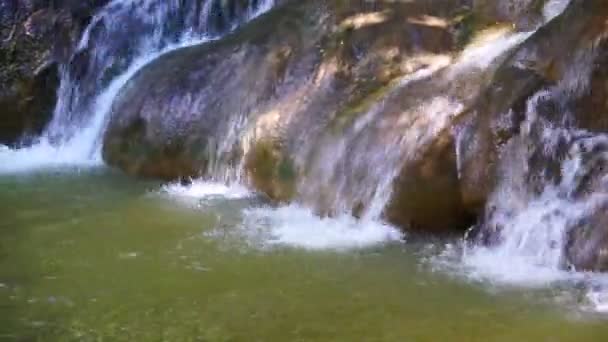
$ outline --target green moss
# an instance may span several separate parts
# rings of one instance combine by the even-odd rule
[[[281,202],[285,202],[289,201],[295,196],[296,190],[297,170],[292,160],[286,155],[279,145],[271,141],[265,140],[256,143],[253,149],[247,159],[246,167],[249,173],[250,179],[255,187],[265,193],[274,200]]]
[[[359,115],[363,114],[370,110],[372,106],[381,101],[396,84],[398,80],[393,80],[393,81],[383,84],[376,85],[372,90],[365,89],[359,90],[355,96],[353,96],[352,100],[348,102],[342,110],[337,113],[334,119],[330,124],[330,128],[332,132],[337,134],[342,132],[347,127],[351,125]],[[369,85],[365,88],[370,88],[373,86]]]
[[[285,182],[294,182],[296,178],[296,172],[295,168],[291,159],[285,158],[279,162],[278,169],[278,177],[280,181]]]
[[[274,149],[270,142],[259,142],[255,147],[253,151],[252,159],[252,171],[255,177],[260,180],[266,182],[271,181],[274,175],[274,171],[279,162],[278,158],[273,151]]]

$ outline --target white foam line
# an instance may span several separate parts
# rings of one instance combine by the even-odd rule
[[[207,199],[212,198],[239,199],[249,197],[253,194],[245,187],[237,184],[227,185],[222,183],[203,181],[205,180],[195,180],[188,184],[184,184],[177,182],[164,185],[161,189],[161,193],[173,197],[191,199]]]
[[[95,113],[89,124],[66,143],[59,145],[52,144],[46,137],[42,137],[38,143],[28,147],[16,149],[12,149],[6,146],[0,145],[0,174],[19,173],[57,167],[87,167],[103,165],[101,154],[101,144],[98,143],[105,125],[114,100],[120,91],[137,72],[159,57],[177,49],[204,43],[204,39],[183,42],[166,48],[159,52],[151,53],[138,59],[121,75],[114,80],[101,94],[97,96],[94,103]]]
[[[348,250],[365,248],[402,240],[404,235],[397,229],[389,225],[380,222],[368,220],[358,220],[348,215],[332,218],[321,218],[317,216],[308,209],[295,205],[276,208],[265,207],[245,210],[244,219],[241,229],[246,238],[254,245],[263,248],[277,246],[300,248],[307,250]]]
[[[459,243],[446,245],[438,255],[432,255],[428,259],[433,270],[448,273],[471,282],[480,282],[490,286],[494,291],[504,289],[538,290],[554,288],[559,288],[559,294],[553,294],[556,303],[563,302],[564,294],[577,310],[603,314],[608,314],[608,275],[603,273],[566,271],[545,265],[537,265],[524,256],[513,255],[508,258],[498,255],[491,248],[477,247],[469,251]],[[580,290],[585,294],[585,298],[579,298]]]

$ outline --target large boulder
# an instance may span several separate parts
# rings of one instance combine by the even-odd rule
[[[105,134],[103,152],[105,161],[122,168],[132,174],[164,178],[190,177],[204,174],[213,163],[230,162],[240,151],[234,146],[238,141],[229,139],[230,130],[239,131],[253,112],[266,109],[271,103],[281,85],[291,81],[309,78],[320,58],[318,43],[325,12],[321,7],[303,5],[285,7],[249,24],[247,28],[225,38],[208,44],[182,49],[165,55],[142,70],[128,83],[114,103],[111,120]],[[216,150],[223,152],[214,155]]]
[[[483,207],[496,185],[498,173],[497,166],[504,146],[513,138],[520,134],[522,123],[526,120],[529,100],[540,91],[553,88],[571,82],[588,83],[589,73],[581,68],[594,68],[592,87],[585,87],[582,92],[577,89],[558,94],[561,108],[552,107],[548,100],[538,110],[555,123],[565,120],[565,115],[577,122],[577,127],[587,129],[603,130],[605,120],[597,109],[602,107],[591,108],[591,103],[605,102],[603,76],[602,72],[605,68],[602,62],[605,57],[600,42],[605,38],[602,30],[607,10],[603,5],[594,0],[573,1],[569,8],[559,17],[542,27],[516,49],[497,71],[490,85],[466,114],[459,118],[457,126],[457,139],[463,196],[466,202],[478,207]],[[593,60],[581,60],[583,52],[591,52]],[[548,165],[538,161],[539,167]]]
[[[560,183],[560,163],[574,143],[568,142],[546,155],[539,123],[524,130],[531,98],[543,89],[565,84],[572,76],[572,66],[596,64],[579,61],[580,55],[571,51],[601,51],[605,10],[598,0],[574,0],[560,17],[541,6],[543,20],[551,20],[537,30],[516,33],[526,28],[501,22],[516,21],[517,16],[493,23],[489,14],[470,6],[469,1],[351,2],[314,0],[304,2],[290,1],[221,40],[168,53],[141,70],[124,88],[114,104],[104,139],[103,159],[133,175],[170,179],[196,177],[245,181],[279,202],[299,201],[315,209],[322,216],[350,211],[354,216],[381,215],[399,226],[426,231],[464,230],[480,218],[479,230],[492,242],[500,231],[492,225],[492,195],[504,186],[504,172],[510,160],[522,161],[521,188],[538,195],[546,185]],[[600,102],[603,92],[568,92],[567,111],[551,115],[552,101],[539,101],[541,116],[559,126],[568,113],[585,111],[577,103],[587,95]],[[602,125],[578,112],[575,116],[583,128]],[[602,84],[602,70],[592,72],[593,84]],[[527,2],[523,5],[538,9],[539,2]],[[599,62],[604,54],[598,53],[593,59]]]
[[[430,145],[422,151],[422,155],[407,163],[395,182],[393,198],[386,210],[386,214],[389,221],[414,230],[427,232],[456,231],[465,229],[475,222],[475,208],[467,205],[461,195],[461,188],[457,166],[457,156],[455,152],[454,140],[450,131],[446,130],[438,135]]]
[[[381,188],[389,197],[380,200],[395,203],[385,216],[400,224],[428,229],[461,229],[470,225],[470,214],[463,210],[455,181],[456,157],[450,141],[435,144],[433,132],[447,127],[449,119],[442,121],[439,127],[432,127],[432,108],[451,105],[449,96],[465,98],[458,93],[473,83],[483,84],[479,70],[471,74],[469,69],[439,71],[453,62],[462,62],[455,56],[463,45],[461,40],[463,1],[378,2],[374,3],[331,1],[291,1],[223,39],[204,45],[178,50],[158,59],[139,72],[123,90],[113,106],[111,119],[105,134],[103,153],[105,161],[132,174],[167,179],[198,176],[220,178],[241,164],[245,172],[242,176],[258,189],[278,201],[298,200],[312,206],[321,216],[346,211],[361,217],[372,210]],[[403,202],[406,193],[397,193],[392,200],[388,195],[392,186],[389,175],[369,167],[374,155],[390,158],[396,171],[408,160],[417,167],[408,167],[409,179],[427,179],[418,194],[444,192],[446,201],[437,201],[431,195]],[[426,150],[428,143],[430,161],[420,162],[412,152],[414,145]],[[431,182],[428,170],[442,176],[442,170],[450,170],[445,182]],[[442,211],[457,218],[444,220],[428,213]],[[421,141],[416,132],[428,129],[429,134]],[[413,140],[407,142],[400,137],[408,132]],[[436,102],[435,95],[443,93],[446,97]],[[365,116],[376,115],[376,120],[366,121]],[[429,106],[429,110],[420,111],[421,106]],[[404,183],[399,188],[410,187]]]

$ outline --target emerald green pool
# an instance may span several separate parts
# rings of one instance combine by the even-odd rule
[[[588,313],[578,307],[576,288],[500,288],[484,282],[475,282],[438,268],[430,261],[442,248],[443,242],[396,240],[353,247],[332,248],[318,243],[310,246],[285,243],[267,243],[265,236],[245,216],[265,204],[262,199],[253,197],[229,198],[218,196],[207,198],[183,198],[162,193],[160,183],[138,181],[102,168],[83,170],[50,170],[18,175],[0,175],[0,341],[608,341],[608,320],[600,314]],[[310,225],[311,234],[332,223],[311,220],[292,222],[301,230]]]

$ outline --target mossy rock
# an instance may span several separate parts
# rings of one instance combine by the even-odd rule
[[[249,180],[256,189],[260,190],[274,200],[280,202],[288,202],[293,199],[296,194],[297,171],[294,163],[281,147],[278,143],[266,140],[256,142],[247,156],[246,165],[246,169]]]

